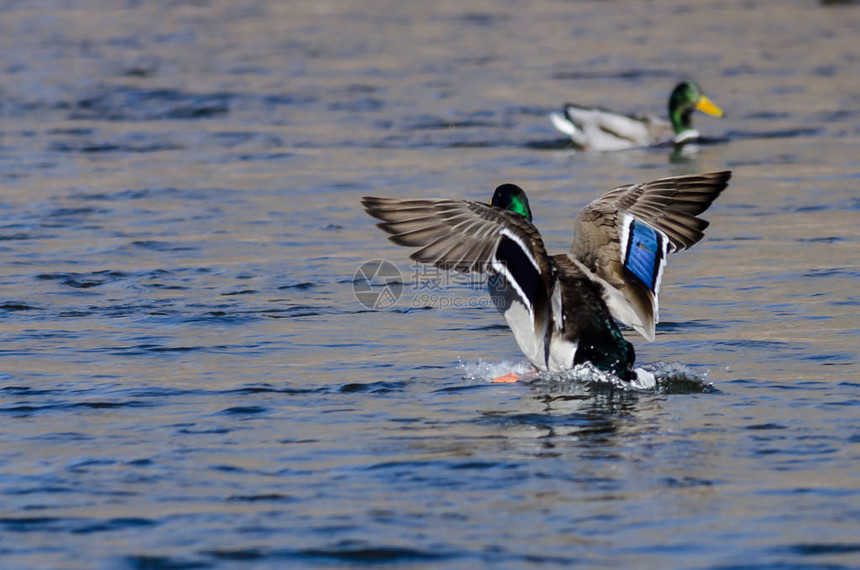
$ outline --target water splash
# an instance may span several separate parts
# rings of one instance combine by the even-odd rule
[[[481,360],[477,362],[464,362],[460,360],[458,367],[465,379],[478,383],[486,383],[490,382],[495,378],[511,373],[515,373],[524,377],[533,377],[534,373],[534,369],[529,363],[522,361],[518,361],[505,360],[498,362],[488,362]]]
[[[656,380],[655,392],[664,393],[709,393],[715,390],[713,383],[708,380],[708,371],[697,370],[690,366],[680,362],[657,362],[644,365],[641,368],[653,374]]]
[[[573,387],[606,388],[648,393],[708,393],[714,390],[713,384],[708,381],[708,373],[699,371],[683,363],[677,362],[657,362],[644,365],[638,368],[655,377],[653,384],[626,381],[610,373],[598,369],[589,363],[580,364],[567,371],[551,373],[535,373],[533,368],[528,362],[504,360],[497,362],[488,362],[480,360],[476,362],[460,362],[458,367],[465,379],[478,383],[489,382],[496,378],[513,372],[523,377],[524,382],[543,390],[566,392]]]

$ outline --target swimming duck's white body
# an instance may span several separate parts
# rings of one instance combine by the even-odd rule
[[[550,119],[555,128],[571,138],[572,142],[583,150],[600,151],[613,151],[661,145],[680,145],[696,140],[701,134],[692,126],[691,113],[696,109],[712,116],[723,117],[723,111],[707,98],[698,86],[691,82],[682,82],[676,86],[670,96],[668,105],[669,121],[653,114],[639,114],[629,115],[594,106],[587,106],[570,103],[564,105],[562,113],[550,113]]]

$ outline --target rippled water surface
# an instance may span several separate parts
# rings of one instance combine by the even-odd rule
[[[426,567],[563,567],[575,564],[628,567],[856,567],[860,562],[860,320],[858,314],[860,179],[860,6],[821,6],[812,0],[675,2],[340,1],[296,2],[45,0],[0,4],[0,174],[0,564],[3,568]],[[491,376],[526,367],[510,333],[474,284],[454,280],[429,304],[404,250],[389,243],[359,206],[360,195],[488,198],[496,184],[513,181],[528,189],[535,218],[551,252],[569,247],[573,213],[602,192],[636,180],[731,168],[733,183],[706,215],[712,224],[703,243],[671,260],[665,278],[656,343],[632,336],[640,363],[705,379],[645,394],[579,382],[489,383]],[[729,115],[723,120],[694,117],[707,142],[681,155],[664,148],[603,155],[573,152],[546,117],[566,100],[661,114],[675,81],[693,77]],[[353,273],[371,259],[390,259],[405,276],[402,298],[387,310],[366,310],[353,296]]]

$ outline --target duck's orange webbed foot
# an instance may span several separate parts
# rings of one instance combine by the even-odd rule
[[[518,382],[522,377],[518,374],[513,372],[508,374],[491,379],[493,383],[513,383]]]
[[[492,379],[492,383],[514,383],[523,380],[531,379],[537,372],[536,368],[532,370],[524,375],[521,375],[514,372],[501,376]]]

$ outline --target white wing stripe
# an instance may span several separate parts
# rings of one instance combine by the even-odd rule
[[[534,309],[530,300],[518,283],[514,276],[510,272],[507,266],[507,264],[498,262],[494,255],[492,266],[496,272],[505,276],[505,279],[508,286],[512,286],[528,312],[533,323],[534,317]]]
[[[534,267],[540,274],[540,266],[530,250],[518,235],[515,234],[506,228],[500,230],[500,234],[508,237],[518,245]]]

